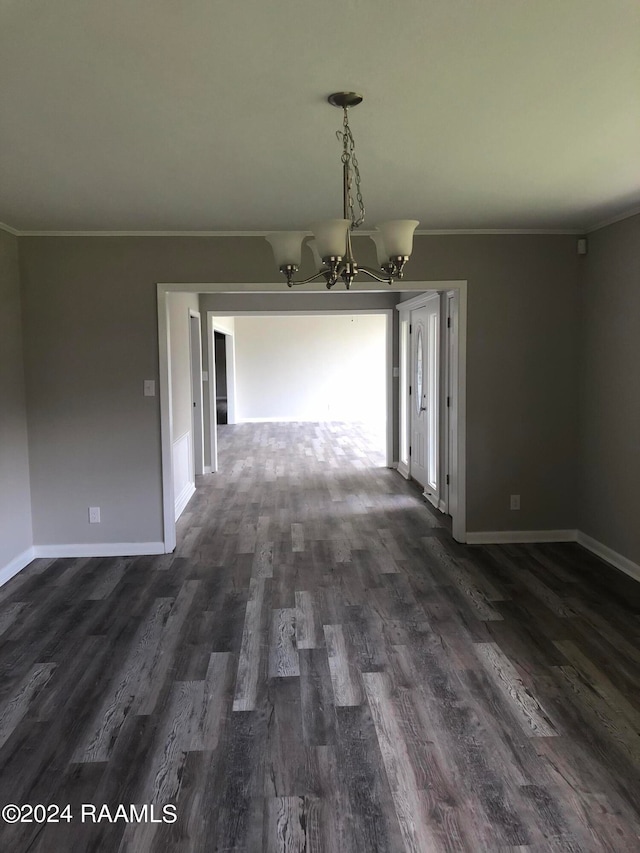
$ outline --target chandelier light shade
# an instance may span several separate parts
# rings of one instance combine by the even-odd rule
[[[363,224],[365,215],[359,166],[355,152],[355,141],[349,125],[348,110],[362,102],[362,96],[352,92],[339,92],[329,96],[328,103],[343,109],[343,128],[337,132],[338,139],[342,141],[343,197],[343,218],[320,221],[310,224],[313,237],[309,242],[317,272],[307,279],[296,281],[294,277],[300,267],[302,244],[308,232],[273,232],[265,236],[272,247],[276,264],[286,278],[289,287],[323,279],[330,290],[340,279],[348,290],[361,272],[378,281],[391,284],[397,279],[402,279],[404,266],[412,254],[414,232],[419,223],[417,220],[393,220],[380,224],[373,236],[380,270],[358,265],[353,255],[351,233]]]
[[[417,220],[393,220],[378,225],[376,229],[380,232],[382,239],[382,243],[387,258],[398,257],[404,257],[408,259],[412,253],[413,243],[413,234],[419,223]]]
[[[321,259],[332,257],[337,257],[344,258],[346,255],[347,243],[347,234],[351,226],[351,221],[347,219],[333,219],[312,223],[310,227],[315,238],[317,251]]]
[[[266,235],[266,239],[271,244],[276,263],[279,268],[291,266],[299,267],[301,262],[302,242],[306,236],[306,232],[291,232],[281,231],[271,233]]]
[[[322,259],[318,251],[316,239],[313,238],[308,241],[307,245],[312,253],[315,268],[319,270],[323,267]]]
[[[379,266],[382,270],[384,264],[386,264],[388,259],[382,233],[379,231],[375,231],[371,236],[376,248],[376,253]]]

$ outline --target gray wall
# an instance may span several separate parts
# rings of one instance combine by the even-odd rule
[[[412,278],[468,279],[467,402],[467,530],[476,531],[575,529],[577,522],[576,498],[577,454],[577,313],[579,260],[574,237],[558,235],[450,235],[418,239],[410,269]],[[509,494],[521,494],[522,510],[509,510]]]
[[[278,280],[269,245],[261,238],[24,237],[20,239],[25,315],[27,385],[35,542],[40,543],[156,541],[162,538],[159,399],[142,397],[142,379],[158,377],[156,282],[258,282]],[[467,512],[468,530],[576,528],[575,490],[577,453],[577,258],[573,236],[457,235],[418,238],[407,276],[414,280],[468,279],[469,288],[467,432],[468,461]],[[86,524],[86,506],[103,506],[103,525]],[[522,494],[522,511],[509,512],[509,493]],[[359,308],[357,292],[335,297],[354,300],[349,307]],[[362,254],[362,263],[374,263],[372,251]]]
[[[580,425],[580,482],[581,510],[579,526],[583,532],[636,563],[640,561],[640,216],[634,216],[589,235],[588,255],[583,259],[583,272],[580,289],[581,315]]]
[[[0,230],[0,514],[0,570],[32,546],[32,529],[24,371],[18,254],[18,239],[4,231]]]

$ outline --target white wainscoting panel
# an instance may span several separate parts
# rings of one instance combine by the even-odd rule
[[[195,484],[193,474],[192,438],[191,431],[187,431],[173,442],[172,452],[173,464],[175,519],[179,518],[195,491]]]

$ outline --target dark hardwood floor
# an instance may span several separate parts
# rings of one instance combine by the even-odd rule
[[[161,557],[37,560],[0,590],[0,804],[68,805],[71,822],[0,824],[0,850],[21,853],[185,851],[326,851],[332,853],[459,851],[640,851],[640,586],[574,545],[465,547],[456,543],[410,482],[384,467],[363,436],[334,425],[233,425],[220,429],[221,472],[201,479],[197,492],[180,520],[177,552]],[[126,822],[117,805],[154,806],[155,822]],[[82,804],[95,805],[82,822]]]

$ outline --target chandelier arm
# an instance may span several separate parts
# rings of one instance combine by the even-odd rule
[[[358,266],[358,272],[364,273],[377,281],[386,283],[390,285],[394,283],[394,278],[392,275],[382,276],[377,272],[369,267],[363,266]]]
[[[295,280],[291,277],[287,275],[287,283],[289,287],[306,284],[323,278],[327,280],[326,273],[330,271],[327,269],[325,270],[321,270],[309,277],[305,279],[301,280]]]

